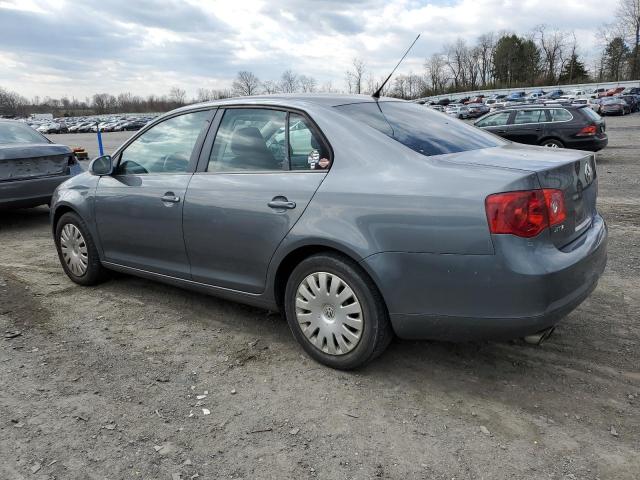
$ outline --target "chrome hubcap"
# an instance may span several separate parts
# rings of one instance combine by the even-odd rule
[[[545,144],[546,147],[553,148],[559,148],[559,146],[557,144],[553,143],[549,143]]]
[[[353,291],[346,282],[336,275],[326,272],[317,272],[306,277],[299,285],[296,296],[296,315],[299,326],[310,343],[323,352],[332,355],[343,355],[353,350],[360,340],[363,330],[363,315],[361,306],[358,299]]]
[[[60,235],[60,245],[63,258],[67,266],[72,273],[77,276],[81,276],[86,273],[88,265],[88,252],[86,243],[79,229],[74,224],[66,224],[63,228]]]

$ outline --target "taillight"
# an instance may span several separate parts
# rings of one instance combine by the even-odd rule
[[[580,136],[592,136],[596,135],[597,131],[597,129],[596,125],[590,125],[585,127],[584,127],[575,135]]]
[[[538,189],[534,190],[509,192],[490,195],[486,198],[485,207],[490,231],[494,234],[510,234],[527,238],[534,237],[551,225],[559,224],[566,219],[566,212],[563,191],[554,189]]]

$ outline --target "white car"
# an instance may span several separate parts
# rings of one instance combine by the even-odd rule
[[[469,118],[470,112],[468,107],[464,105],[452,104],[454,105],[448,105],[445,110],[445,113],[449,115],[454,116],[460,119]]]

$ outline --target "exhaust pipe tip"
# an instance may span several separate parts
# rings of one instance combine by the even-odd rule
[[[534,345],[539,346],[551,336],[555,329],[555,326],[552,326],[533,334],[523,337],[523,339],[526,343]]]

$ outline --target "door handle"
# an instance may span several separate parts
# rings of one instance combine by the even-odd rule
[[[166,192],[161,198],[162,202],[172,203],[176,203],[180,202],[180,197],[175,195],[171,192]]]
[[[275,209],[293,209],[296,207],[296,203],[292,201],[288,201],[285,197],[276,197],[268,203],[268,207]]]
[[[506,130],[497,130],[497,133],[506,133]]]

